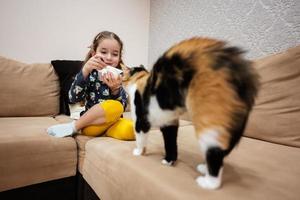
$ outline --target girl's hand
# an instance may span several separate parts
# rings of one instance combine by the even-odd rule
[[[107,66],[107,65],[100,56],[99,54],[96,54],[90,58],[85,64],[82,69],[83,75],[86,79],[90,72],[91,73],[93,69],[101,70],[102,69],[106,66]]]
[[[106,84],[107,84],[111,91],[113,95],[117,95],[119,92],[119,90],[122,84],[122,80],[121,75],[119,75],[116,77],[110,72],[107,73],[100,77],[100,80],[104,82]]]

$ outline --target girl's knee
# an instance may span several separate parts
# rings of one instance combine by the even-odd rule
[[[113,100],[107,100],[101,103],[100,104],[100,105],[104,111],[105,112],[105,116],[106,120],[107,123],[115,121],[119,119],[123,113],[123,109],[124,110],[122,105],[119,101]]]
[[[82,129],[82,135],[90,136],[94,136],[94,137],[103,135],[108,128],[113,124],[111,123],[105,123],[101,125],[91,125],[86,127]]]
[[[100,129],[96,126],[88,126],[84,128],[83,128],[81,132],[82,132],[82,135],[91,136],[95,137],[98,136],[102,135],[103,134],[105,130],[104,131]]]
[[[135,135],[134,130],[133,121],[128,119],[122,118],[118,121],[107,130],[106,135],[110,137],[122,140],[135,140]]]

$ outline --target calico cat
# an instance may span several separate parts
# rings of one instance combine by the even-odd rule
[[[152,126],[159,127],[163,135],[165,150],[165,157],[161,163],[172,166],[177,159],[177,134],[180,115],[187,112],[193,123],[199,144],[205,159],[205,164],[201,164],[196,167],[205,176],[199,176],[196,181],[202,187],[208,189],[217,189],[221,184],[223,165],[223,160],[239,141],[243,133],[250,112],[254,103],[259,83],[257,74],[249,62],[242,57],[243,51],[236,47],[228,47],[224,41],[207,38],[194,37],[178,43],[165,52],[156,62],[149,73],[143,66],[130,68],[128,72],[124,74],[123,85],[130,97],[132,118],[135,122],[136,140],[137,147],[133,151],[133,155],[142,155],[145,151],[147,134]]]

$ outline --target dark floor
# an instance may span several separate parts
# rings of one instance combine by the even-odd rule
[[[11,190],[0,192],[0,200],[17,200],[21,199],[30,200],[100,200],[96,194],[90,186],[89,186],[80,173],[75,176],[61,179],[33,185],[28,186]]]

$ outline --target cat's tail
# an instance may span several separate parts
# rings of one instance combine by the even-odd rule
[[[223,48],[217,49],[213,52],[215,62],[212,67],[215,69],[227,68],[229,72],[229,78],[230,76],[229,82],[231,83],[231,87],[234,88],[240,99],[242,101],[246,104],[250,111],[255,102],[255,97],[257,96],[260,84],[259,81],[259,76],[253,66],[253,63],[243,57],[245,51],[238,47],[228,47],[224,46]]]

